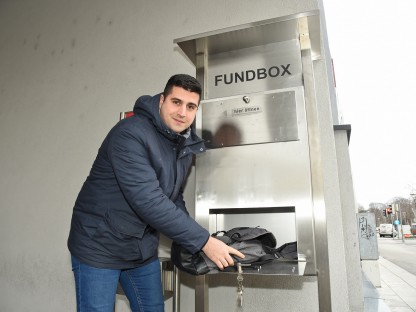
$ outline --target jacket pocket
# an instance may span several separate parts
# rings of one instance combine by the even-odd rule
[[[125,217],[108,210],[104,217],[99,224],[93,236],[93,240],[100,246],[100,249],[110,257],[125,261],[137,261],[143,259],[143,257],[140,246],[139,241],[141,241],[148,225],[142,223],[136,218],[130,220],[127,216]]]

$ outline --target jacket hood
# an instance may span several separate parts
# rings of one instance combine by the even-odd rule
[[[159,109],[159,102],[161,93],[153,96],[147,95],[142,96],[137,99],[135,103],[133,111],[136,114],[145,116],[152,121],[153,124],[160,130],[168,130],[167,126],[163,122],[160,116]]]

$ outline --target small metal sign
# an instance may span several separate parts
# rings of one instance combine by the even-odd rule
[[[233,108],[231,111],[231,115],[236,116],[236,115],[253,114],[263,112],[262,108],[259,106],[252,106],[250,107],[245,107]]]
[[[298,140],[298,125],[296,105],[296,91],[292,90],[288,91],[278,91],[262,93],[211,100],[201,101],[202,113],[202,136],[205,141],[207,148],[214,148],[252,144],[291,141]]]

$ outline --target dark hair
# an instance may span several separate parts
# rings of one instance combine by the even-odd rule
[[[201,96],[202,90],[200,83],[193,77],[185,74],[176,74],[171,77],[168,81],[163,92],[163,96],[166,98],[171,92],[173,87],[176,86],[176,87],[180,87],[190,92],[194,92],[198,94],[201,100]]]

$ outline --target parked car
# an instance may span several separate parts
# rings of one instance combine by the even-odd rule
[[[392,236],[397,236],[397,232],[393,225],[391,224],[380,224],[379,229],[379,233],[380,237],[389,236],[394,237]]]

